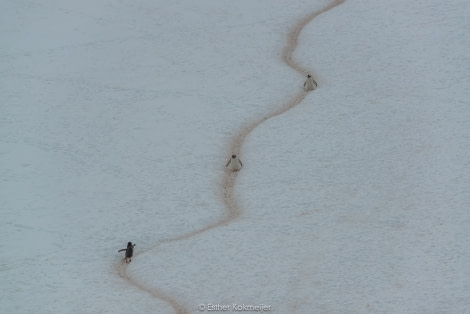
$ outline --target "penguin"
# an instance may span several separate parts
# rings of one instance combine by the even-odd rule
[[[304,84],[304,89],[307,91],[314,90],[318,85],[317,83],[309,73],[307,76],[307,78]]]
[[[117,252],[125,251],[125,259],[126,263],[130,263],[132,259],[133,253],[133,249],[135,246],[136,245],[131,243],[133,242],[128,242],[127,247],[126,249],[122,249]]]
[[[237,156],[238,155],[233,154],[227,163],[226,166],[227,167],[231,170],[234,171],[239,171],[243,165],[241,161]]]

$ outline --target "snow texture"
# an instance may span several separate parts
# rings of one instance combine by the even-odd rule
[[[470,313],[470,36],[470,1],[348,0],[312,18],[301,31],[292,58],[300,69],[294,69],[282,59],[293,28],[304,18],[329,6],[333,1],[242,0],[238,1],[88,0],[78,1],[20,0],[0,2],[0,313],[202,313],[219,304],[236,313],[236,305],[265,305],[273,313]],[[243,160],[243,169],[232,175],[224,165],[233,152]],[[123,253],[116,253],[130,241],[137,244],[131,264],[123,264]],[[312,93],[303,92],[304,73],[311,73],[319,85]],[[295,99],[300,101],[288,111],[273,115]],[[233,146],[236,136],[243,141]]]

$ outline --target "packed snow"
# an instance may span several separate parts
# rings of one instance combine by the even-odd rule
[[[247,136],[240,150],[233,152],[230,143],[240,131],[292,101],[302,90],[305,77],[282,60],[290,30],[303,18],[328,6],[332,1],[242,0],[238,1],[88,0],[78,1],[20,0],[0,2],[0,207],[0,313],[193,313],[216,312],[326,313],[470,313],[470,21],[470,1],[348,0],[318,15],[302,29],[292,58],[320,84],[292,109],[259,123]],[[241,213],[229,221],[222,193],[223,177],[237,176],[233,193]],[[224,165],[234,152],[244,162],[239,173],[228,173]],[[122,250],[129,241],[137,244],[131,264],[124,264]]]

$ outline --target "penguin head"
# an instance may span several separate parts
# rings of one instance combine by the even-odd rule
[[[310,78],[312,76],[309,74],[308,73],[307,78]]]
[[[126,246],[132,246],[132,242],[128,242],[128,245]]]
[[[237,157],[236,156],[234,153],[232,156],[233,159]]]

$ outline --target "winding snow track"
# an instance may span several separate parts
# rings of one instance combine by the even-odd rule
[[[219,221],[175,238],[170,239],[159,242],[153,246],[139,253],[141,255],[156,248],[164,243],[169,243],[187,239],[211,229],[224,225],[238,218],[242,211],[234,194],[234,189],[239,172],[231,172],[225,171],[221,186],[221,192],[226,210],[226,216]],[[334,0],[332,3],[320,10],[315,12],[300,20],[289,34],[287,44],[283,51],[282,57],[283,61],[293,69],[304,76],[311,72],[301,67],[298,63],[293,60],[293,54],[298,44],[298,39],[300,34],[304,27],[308,24],[317,16],[345,2],[345,0]],[[279,109],[262,118],[255,121],[239,131],[237,135],[232,140],[229,146],[229,151],[226,155],[236,152],[239,153],[247,136],[257,127],[269,119],[282,114],[291,109],[303,101],[308,93],[302,89],[292,100]],[[127,274],[127,264],[121,263],[115,266],[119,276],[124,279],[130,284],[146,292],[152,296],[170,304],[177,314],[186,314],[190,312],[185,306],[180,303],[174,298],[156,289],[151,289],[140,283]],[[301,81],[299,81],[299,86],[301,85]]]

